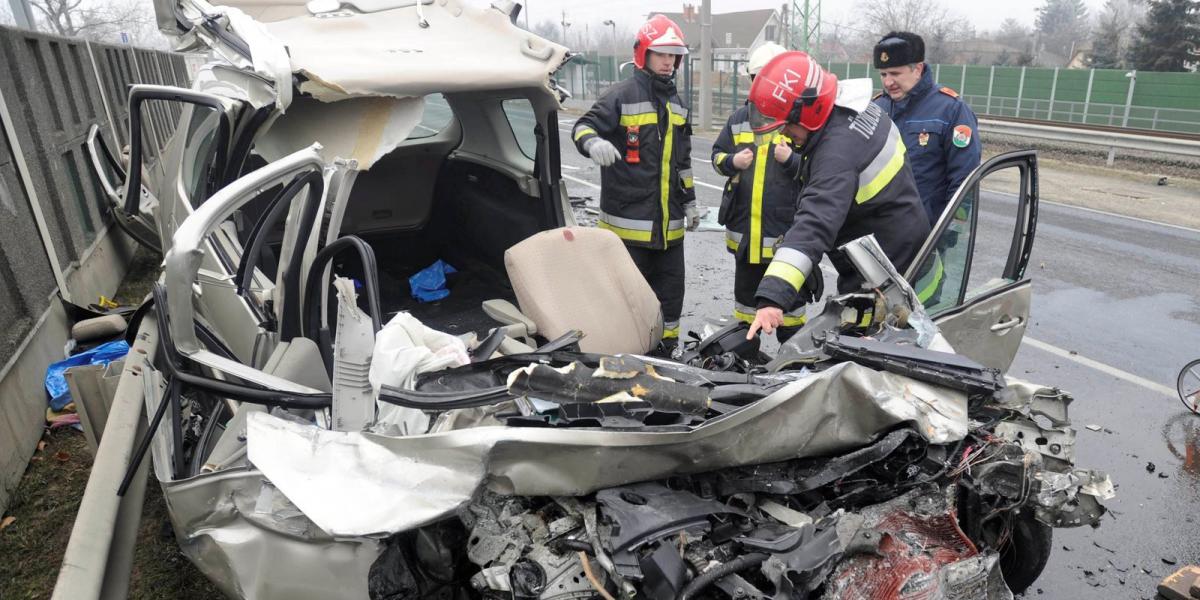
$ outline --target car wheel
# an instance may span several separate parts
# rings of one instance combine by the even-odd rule
[[[1030,510],[1012,516],[1010,539],[1000,547],[1000,565],[1005,582],[1014,594],[1021,594],[1036,581],[1046,566],[1052,549],[1052,528],[1036,520]]]

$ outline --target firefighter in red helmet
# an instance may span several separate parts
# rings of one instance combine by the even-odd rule
[[[691,129],[688,108],[677,92],[674,76],[688,50],[678,25],[663,15],[656,15],[639,28],[633,49],[634,75],[607,89],[592,107],[574,126],[571,135],[579,151],[594,161],[601,169],[601,196],[599,226],[612,231],[622,239],[638,267],[660,300],[664,319],[663,352],[677,346],[684,293],[684,231],[699,226],[691,165]]]
[[[816,267],[826,252],[838,272],[838,292],[856,291],[862,280],[846,258],[832,251],[842,244],[872,233],[890,260],[902,273],[908,268],[931,230],[908,163],[899,130],[877,105],[870,102],[868,89],[861,97],[839,96],[839,81],[804,52],[786,52],[769,61],[754,79],[749,96],[751,128],[760,139],[773,139],[780,132],[791,141],[776,144],[773,153],[803,183],[793,224],[780,241],[755,295],[757,309],[748,337],[752,337],[760,330],[769,333],[784,324],[784,310],[792,306],[808,278],[822,276]]]

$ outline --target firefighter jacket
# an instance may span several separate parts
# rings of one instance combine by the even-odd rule
[[[615,232],[627,245],[662,249],[682,243],[685,229],[684,205],[695,201],[691,163],[691,128],[688,121],[689,113],[676,93],[674,84],[638,69],[633,76],[616,84],[604,92],[591,109],[578,120],[572,131],[572,137],[579,151],[586,156],[585,144],[596,135],[612,143],[621,154],[621,160],[601,169],[601,194],[599,226]]]
[[[907,149],[907,156],[930,223],[936,222],[953,195],[968,176],[981,163],[981,146],[977,136],[978,125],[975,114],[954,90],[934,83],[931,71],[927,64],[920,80],[902,100],[894,101],[885,94],[877,95],[874,100],[898,126]]]
[[[739,261],[751,264],[765,264],[773,257],[775,245],[792,224],[800,191],[799,162],[793,163],[790,170],[774,159],[774,144],[791,142],[780,134],[770,143],[757,146],[749,121],[749,107],[743,106],[732,114],[713,145],[712,162],[714,169],[727,179],[718,216],[718,222],[726,227],[726,245]],[[747,169],[739,170],[733,166],[733,156],[745,149],[754,150],[754,157]]]
[[[915,258],[930,229],[906,157],[905,145],[896,127],[877,105],[869,104],[861,113],[836,105],[826,124],[811,134],[802,147],[789,158],[787,168],[798,168],[803,185],[793,223],[769,265],[756,293],[757,308],[770,305],[789,309],[808,277],[821,277],[814,271],[826,252],[838,272],[838,292],[856,291],[862,280],[848,260],[834,249],[859,237],[872,234],[897,269],[903,272]]]

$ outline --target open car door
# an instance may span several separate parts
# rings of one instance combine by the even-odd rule
[[[1001,154],[985,162],[970,175],[951,200],[906,275],[943,334],[956,351],[987,366],[1006,371],[1013,362],[1026,329],[1030,312],[1031,284],[1025,273],[1028,264],[1036,226],[1038,193],[1036,151],[1028,150]]]

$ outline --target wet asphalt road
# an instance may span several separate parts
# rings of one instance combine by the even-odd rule
[[[1156,584],[1182,564],[1200,564],[1200,419],[1186,411],[1173,392],[1176,373],[1186,362],[1200,356],[1200,232],[1053,204],[1054,198],[1042,198],[1028,277],[1033,280],[1033,304],[1026,338],[1009,375],[1065,389],[1075,396],[1070,415],[1077,430],[1077,466],[1108,471],[1117,486],[1117,497],[1106,504],[1112,510],[1099,528],[1055,530],[1054,552],[1040,580],[1029,590],[1028,597],[1062,598],[1154,598]],[[732,304],[732,258],[724,251],[721,232],[690,233],[685,244],[689,266],[683,330],[697,330],[704,319],[728,315]],[[1008,247],[1016,201],[1003,185],[985,186],[981,207],[976,269],[999,274]],[[562,119],[560,129],[563,171],[571,195],[599,200],[599,172],[592,162],[577,153],[569,138],[570,119]],[[693,160],[699,203],[711,207],[719,205],[721,180],[708,163],[712,142],[698,137],[693,139]]]

